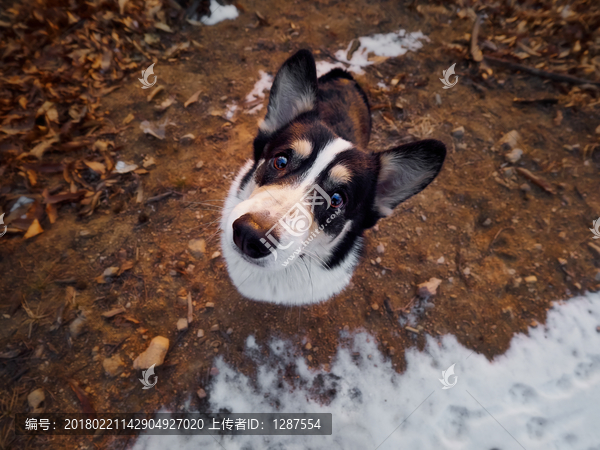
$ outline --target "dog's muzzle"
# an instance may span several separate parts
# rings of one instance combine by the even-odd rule
[[[264,258],[270,254],[269,249],[261,242],[261,238],[264,238],[269,228],[264,226],[259,219],[248,213],[246,213],[234,221],[232,226],[233,230],[233,240],[235,244],[240,250],[244,254],[251,258],[256,259]]]

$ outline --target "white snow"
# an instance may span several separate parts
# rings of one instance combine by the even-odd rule
[[[353,42],[350,42],[345,50],[339,50],[335,55],[338,60],[345,62],[349,64],[348,70],[360,74],[364,72],[362,68],[376,63],[368,58],[370,53],[375,56],[388,57],[395,57],[403,55],[408,51],[415,51],[423,47],[422,40],[429,40],[421,31],[407,33],[406,30],[400,29],[399,31],[385,34],[378,34],[358,38],[360,45],[358,49],[353,53],[351,60],[347,60],[347,54]]]
[[[327,61],[317,61],[316,64],[317,73],[317,77],[319,77],[327,73],[335,68],[347,69],[346,68],[347,66],[339,62],[335,63],[331,63]]]
[[[233,117],[238,107],[236,103],[234,102],[232,102],[227,105],[225,113],[225,117],[227,120],[231,120]]]
[[[143,436],[136,442],[135,449],[160,450],[167,448],[190,450],[199,448],[232,450],[241,449],[461,449],[506,450],[565,449],[600,450],[600,334],[595,330],[600,323],[600,293],[557,303],[549,312],[546,325],[530,329],[527,335],[519,334],[514,337],[507,352],[491,361],[459,344],[452,334],[437,339],[428,336],[425,350],[409,349],[406,354],[407,368],[402,374],[397,374],[389,361],[379,351],[373,337],[364,332],[354,335],[351,348],[340,348],[331,365],[331,372],[310,369],[303,358],[293,357],[293,344],[276,338],[263,350],[251,335],[247,338],[246,351],[258,364],[256,385],[219,359],[215,362],[220,371],[208,388],[211,410],[227,409],[233,412],[273,412],[276,400],[280,405],[279,412],[330,412],[333,416],[333,436],[224,436],[217,443],[212,436]],[[279,388],[281,370],[291,363],[296,363],[296,373],[303,384],[292,389],[285,380]],[[337,392],[329,404],[320,405],[314,393],[332,389]],[[454,364],[455,376],[446,381],[455,387],[443,390],[442,372]],[[353,358],[352,351],[361,354]]]
[[[245,102],[249,103],[253,102],[259,98],[264,98],[265,96],[264,90],[269,91],[271,88],[273,81],[273,77],[267,73],[259,69],[260,78],[255,84],[252,90],[246,97]],[[263,108],[263,104],[259,104],[244,112],[247,114],[254,114]]]
[[[210,7],[211,15],[201,17],[201,22],[205,25],[214,25],[222,21],[227,20],[232,20],[237,18],[239,14],[237,8],[233,5],[229,5],[223,6],[219,4],[216,0],[210,0]]]

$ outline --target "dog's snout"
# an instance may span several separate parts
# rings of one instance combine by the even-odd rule
[[[270,253],[268,248],[259,240],[264,237],[266,230],[249,214],[244,214],[233,222],[233,239],[235,244],[243,253],[252,258],[258,259],[266,256]]]

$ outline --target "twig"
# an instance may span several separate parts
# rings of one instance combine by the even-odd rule
[[[544,78],[550,79],[554,81],[571,83],[576,84],[590,84],[600,86],[600,82],[588,80],[568,75],[559,74],[538,69],[517,63],[511,62],[503,59],[485,55],[484,59],[489,62],[507,67],[514,70],[519,70],[525,72]]]
[[[478,45],[478,36],[480,25],[481,19],[478,15],[475,21],[471,36],[471,47],[470,49],[473,60],[480,63],[483,59],[483,55]]]
[[[515,170],[520,174],[531,181],[535,184],[540,187],[547,192],[553,195],[557,194],[556,193],[549,182],[535,175],[528,170],[520,167]]]

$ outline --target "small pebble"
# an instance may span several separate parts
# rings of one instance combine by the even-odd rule
[[[204,164],[204,162],[202,161],[198,161],[195,166],[196,169],[198,170],[202,168]]]
[[[206,308],[214,308],[214,303],[212,302],[207,302],[205,305]]]
[[[44,410],[40,406],[45,400],[45,394],[43,389],[39,388],[31,392],[27,397],[29,405],[33,410],[33,412],[41,412]]]
[[[558,258],[558,261],[561,266],[565,266],[567,264],[567,260],[563,258]]]
[[[452,136],[459,139],[463,137],[465,132],[465,130],[463,126],[460,126],[451,131]]]
[[[374,302],[371,306],[372,309],[376,311],[377,310],[379,309],[379,305],[375,303]]]
[[[197,396],[201,399],[203,399],[207,397],[207,394],[205,390],[201,388],[200,387],[197,391]]]
[[[524,281],[528,284],[532,284],[537,283],[537,279],[536,277],[532,275],[533,276],[528,276],[524,278]]]
[[[204,337],[205,333],[203,329],[199,329],[197,332],[197,337],[200,338]]]
[[[213,332],[219,331],[219,325],[217,324],[213,324],[215,325],[212,325],[210,330]]]
[[[186,318],[180,318],[177,322],[177,329],[179,333],[188,329],[188,322]]]
[[[536,320],[532,320],[530,323],[530,325],[532,328],[536,328],[538,325],[537,321]]]
[[[377,247],[376,249],[379,254],[383,254],[385,250],[385,249],[384,245],[380,243]]]
[[[312,355],[308,355],[307,358],[309,362],[312,362],[313,358]]]
[[[396,352],[394,347],[389,347],[388,350],[389,355],[391,356],[395,355]]]
[[[122,371],[124,364],[120,356],[115,354],[113,357],[104,359],[102,364],[104,369],[105,373],[111,377],[115,377],[119,375]]]
[[[514,164],[518,162],[521,158],[523,154],[522,150],[518,148],[515,148],[505,155],[506,160],[510,163]]]
[[[233,333],[233,328],[228,328],[226,332],[229,336],[230,335]]]
[[[312,346],[310,342],[306,344],[305,347],[306,350],[311,350],[312,348]]]
[[[217,257],[221,256],[221,252],[217,251],[215,251],[211,256],[211,260],[214,259],[219,258]]]
[[[492,220],[489,218],[487,218],[482,224],[482,226],[487,227],[488,227],[492,224]]]
[[[376,261],[376,263],[380,264],[382,261],[383,260],[379,257],[377,257],[375,261]]]
[[[520,189],[524,192],[530,192],[531,190],[531,186],[527,183],[523,183],[520,187]]]
[[[444,256],[442,256],[437,260],[437,264],[443,264],[445,263],[445,259]]]
[[[152,339],[148,348],[135,359],[133,365],[134,369],[147,369],[153,365],[159,366],[163,363],[169,347],[169,339],[161,336],[157,336]]]
[[[348,325],[344,325],[343,330],[343,331],[348,332],[350,328],[349,327]]]
[[[440,106],[442,105],[442,101],[441,97],[439,93],[436,93],[435,96],[435,101],[438,106]]]

